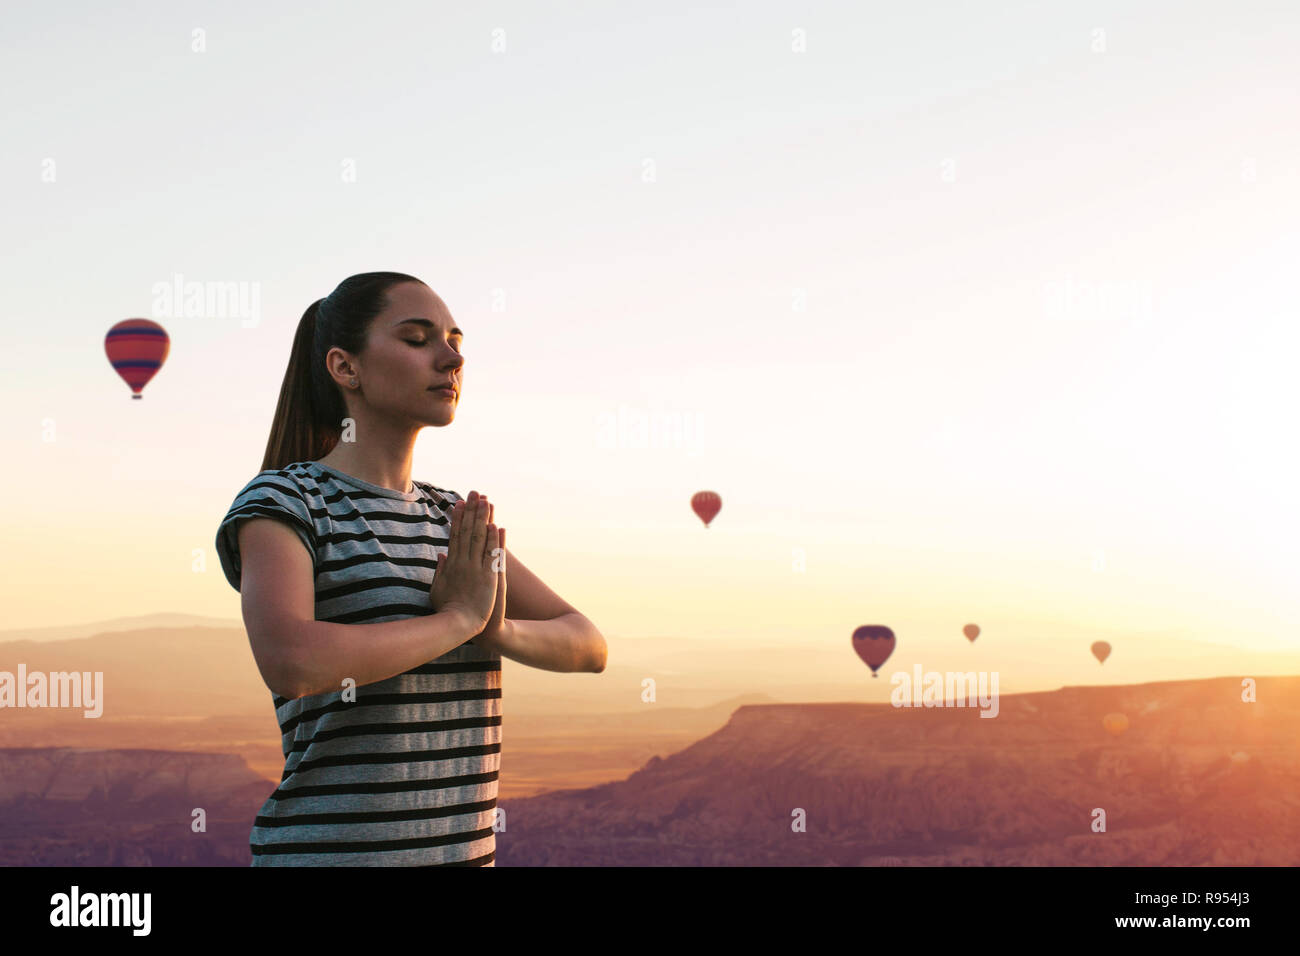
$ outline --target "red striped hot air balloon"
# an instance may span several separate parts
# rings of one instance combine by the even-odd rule
[[[142,399],[142,388],[153,378],[168,356],[170,344],[169,336],[161,325],[149,319],[131,318],[119,322],[110,328],[105,338],[105,352],[114,369],[132,390],[132,399]]]
[[[865,625],[856,628],[852,635],[851,643],[855,652],[871,669],[873,678],[878,677],[877,671],[885,662],[896,647],[896,638],[890,627]]]
[[[691,498],[691,506],[694,512],[704,521],[706,529],[721,509],[721,498],[717,493],[710,491],[699,491]]]

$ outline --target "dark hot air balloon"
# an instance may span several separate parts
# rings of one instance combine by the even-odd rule
[[[885,626],[864,626],[857,627],[852,636],[852,645],[855,652],[871,669],[873,678],[878,677],[877,671],[891,655],[896,645],[896,638],[891,629]]]
[[[1111,645],[1107,642],[1103,641],[1099,641],[1091,644],[1091,651],[1101,664],[1107,659],[1111,652]]]
[[[968,624],[964,626],[963,631],[964,635],[972,642],[978,637],[981,632],[979,626],[974,624]]]
[[[692,496],[691,503],[692,510],[704,521],[707,530],[709,524],[721,509],[721,498],[717,493],[710,491],[701,491]]]
[[[161,325],[149,319],[131,318],[119,322],[110,328],[105,339],[105,352],[114,369],[133,391],[132,399],[142,399],[142,389],[155,375],[167,358],[170,344],[169,336]]]

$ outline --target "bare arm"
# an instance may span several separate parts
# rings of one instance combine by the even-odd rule
[[[506,619],[506,627],[492,645],[503,656],[535,668],[565,673],[582,672],[601,673],[606,667],[607,645],[603,636],[591,621],[575,610],[550,620],[526,620]]]
[[[351,678],[360,686],[396,676],[442,655],[466,642],[477,630],[464,614],[450,610],[430,615],[374,624],[342,624],[315,620],[315,594],[311,557],[291,529],[274,519],[254,518],[240,522],[238,533],[241,557],[241,590],[243,616],[257,666],[269,690],[288,699],[341,690],[345,678]]]
[[[559,672],[602,672],[606,667],[607,641],[595,625],[549,587],[506,547],[505,552],[506,599],[504,627],[491,642],[475,641],[491,646],[503,656],[535,668]]]

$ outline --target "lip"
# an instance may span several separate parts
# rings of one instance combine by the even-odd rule
[[[457,396],[455,390],[449,387],[445,387],[441,388],[430,388],[428,390],[447,398],[453,399]]]

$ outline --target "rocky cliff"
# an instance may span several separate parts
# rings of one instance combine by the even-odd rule
[[[1300,863],[1300,761],[1294,735],[1300,716],[1300,678],[1261,678],[1258,703],[1243,703],[1237,679],[1086,688],[1002,698],[996,719],[962,708],[907,709],[875,704],[781,704],[740,707],[724,728],[672,756],[654,759],[623,782],[517,800],[507,808],[507,831],[498,834],[498,865],[1230,865],[1295,865]],[[1118,710],[1130,717],[1128,730],[1115,737],[1102,728],[1102,716]],[[1092,830],[1095,810],[1105,810],[1106,832]],[[791,825],[802,817],[804,833]]]
[[[238,756],[147,750],[106,750],[83,748],[0,748],[0,865],[249,865],[248,837],[252,819],[275,785],[257,775]],[[193,832],[196,808],[206,816],[206,832]]]

